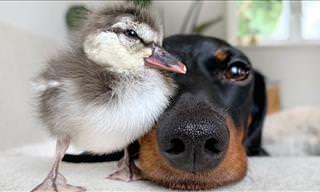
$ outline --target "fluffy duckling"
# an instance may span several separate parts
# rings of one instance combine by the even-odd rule
[[[47,68],[39,75],[38,80],[41,90],[38,100],[40,116],[52,135],[57,136],[56,154],[53,166],[45,180],[32,191],[50,190],[57,191],[83,191],[85,188],[69,185],[58,169],[61,161],[70,143],[84,150],[99,154],[109,153],[125,149],[131,143],[149,131],[154,123],[169,103],[169,99],[174,93],[175,86],[169,77],[158,69],[181,73],[187,72],[185,66],[159,46],[162,41],[162,32],[161,27],[150,14],[147,10],[130,5],[121,5],[91,13],[80,35],[79,41],[73,43],[70,50],[65,51],[49,61]],[[108,177],[112,179],[119,179],[128,181],[138,179],[138,169],[129,159],[127,149],[125,155],[119,163],[119,169]]]

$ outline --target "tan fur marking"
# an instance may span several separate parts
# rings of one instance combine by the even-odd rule
[[[220,50],[218,50],[214,53],[216,60],[217,58],[219,62],[220,60],[220,62],[225,60],[227,56],[227,53],[219,49]]]

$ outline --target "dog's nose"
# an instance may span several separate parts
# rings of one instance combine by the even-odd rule
[[[229,139],[229,133],[227,128],[224,123],[220,123],[212,122],[212,119],[208,121],[201,119],[193,120],[182,121],[185,123],[174,123],[177,125],[168,129],[159,129],[158,134],[158,140],[161,152],[173,167],[182,170],[194,172],[209,170],[217,166],[223,158],[228,147]]]

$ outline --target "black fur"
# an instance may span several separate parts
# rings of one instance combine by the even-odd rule
[[[258,155],[264,156],[269,154],[262,148],[262,142],[261,144],[262,136],[262,130],[265,117],[267,110],[267,104],[266,85],[264,77],[262,74],[256,71],[255,73],[254,90],[254,95],[253,100],[254,104],[251,111],[252,113],[252,121],[248,129],[247,138],[245,142],[245,145],[247,150],[247,154],[250,156],[260,156]]]

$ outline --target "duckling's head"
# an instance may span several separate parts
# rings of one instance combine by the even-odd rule
[[[149,67],[153,67],[175,72],[182,73],[186,72],[185,66],[167,52],[160,47],[163,38],[162,27],[152,15],[146,9],[131,5],[120,5],[94,12],[90,14],[85,26],[82,36],[82,44],[84,52],[89,59],[99,64],[107,66],[110,70],[121,73],[141,71]]]

